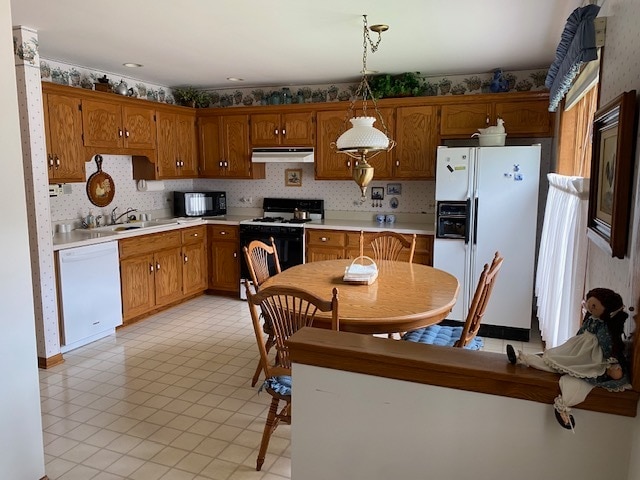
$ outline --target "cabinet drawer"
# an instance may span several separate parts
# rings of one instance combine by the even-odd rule
[[[229,225],[209,225],[209,234],[211,239],[216,240],[236,240],[239,238],[238,231],[238,227]]]
[[[181,244],[181,232],[178,230],[173,231],[146,235],[125,239],[119,241],[119,250],[121,259],[143,254],[152,253],[168,248],[179,247]]]
[[[192,227],[181,230],[181,234],[182,244],[188,244],[197,243],[205,240],[206,234],[206,226],[202,226]]]
[[[307,231],[307,244],[314,246],[319,246],[323,245],[328,246],[345,246],[345,235],[343,232],[331,230],[314,230],[316,229]]]

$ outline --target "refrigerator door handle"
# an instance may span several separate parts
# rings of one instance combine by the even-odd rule
[[[477,229],[478,209],[478,197],[475,197],[475,204],[473,218],[474,223],[473,230],[474,230],[473,235],[473,244],[477,246]]]
[[[466,245],[469,244],[470,238],[470,230],[471,224],[470,226],[471,216],[471,199],[467,197],[466,206],[465,231],[465,236],[464,241]]]

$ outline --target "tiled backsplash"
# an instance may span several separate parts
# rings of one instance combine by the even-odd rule
[[[404,182],[373,180],[367,192],[367,201],[360,203],[360,191],[354,181],[315,181],[314,176],[314,164],[266,164],[266,178],[262,180],[224,180],[206,179],[184,180],[168,180],[164,182],[165,191],[139,192],[132,174],[132,161],[130,156],[104,155],[102,169],[112,177],[115,188],[115,194],[112,203],[106,207],[100,208],[91,204],[87,196],[85,183],[71,183],[71,193],[50,198],[52,222],[84,218],[91,208],[94,215],[108,216],[113,208],[117,206],[121,212],[130,207],[142,212],[153,212],[171,207],[171,192],[175,190],[222,190],[227,192],[228,207],[261,207],[263,197],[320,198],[325,200],[325,210],[385,213],[433,213],[433,201],[435,193],[435,184],[431,181],[416,181]],[[285,186],[285,169],[298,168],[302,170],[301,186],[296,187]],[[373,207],[370,197],[371,187],[384,187],[384,196],[381,207]],[[401,188],[400,194],[387,195],[387,187],[389,183],[400,184]],[[96,171],[96,164],[92,161],[86,164],[86,178]],[[390,206],[391,198],[397,199],[398,205],[394,210]]]

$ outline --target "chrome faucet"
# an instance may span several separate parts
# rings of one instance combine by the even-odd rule
[[[119,215],[116,214],[117,208],[115,206],[111,213],[111,224],[116,224],[119,219],[125,216],[127,216],[131,213],[137,211],[137,209],[130,208],[130,207],[123,213]],[[127,221],[131,219],[127,218]]]

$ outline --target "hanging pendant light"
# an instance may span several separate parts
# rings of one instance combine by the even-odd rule
[[[390,151],[395,145],[395,141],[389,138],[387,127],[380,113],[375,99],[370,88],[367,78],[367,68],[366,64],[368,45],[371,49],[372,53],[376,51],[381,41],[381,33],[389,29],[388,25],[375,25],[368,27],[367,16],[363,14],[363,38],[362,79],[350,103],[345,122],[345,130],[332,145],[338,152],[347,154],[356,160],[353,172],[353,178],[360,188],[361,192],[361,203],[365,200],[366,189],[373,178],[374,168],[368,163],[367,159],[372,157],[383,151]],[[361,95],[363,116],[354,116],[354,105]],[[376,116],[367,116],[367,98],[371,98]],[[369,30],[378,33],[378,38],[375,43],[370,39]],[[377,120],[383,130],[376,129],[373,125]],[[348,130],[347,119],[353,126]]]

